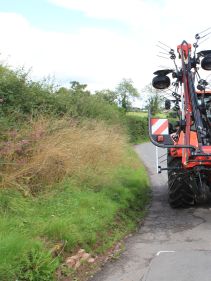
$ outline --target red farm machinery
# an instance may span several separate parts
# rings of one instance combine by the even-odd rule
[[[167,149],[167,167],[158,166],[160,172],[167,169],[168,177],[168,196],[170,206],[174,208],[192,206],[197,203],[207,201],[211,190],[211,91],[208,90],[208,82],[200,77],[199,68],[207,71],[211,70],[211,50],[206,50],[197,52],[198,42],[209,34],[207,30],[195,35],[196,42],[192,45],[184,41],[177,47],[178,58],[175,54],[175,51],[162,43],[165,49],[174,63],[174,69],[164,69],[154,72],[154,77],[152,81],[152,86],[159,91],[164,91],[171,88],[172,99],[165,99],[165,109],[170,109],[172,102],[178,119],[172,122],[167,119],[163,119],[153,118],[149,109],[149,134],[151,142],[156,146]],[[179,67],[176,61],[179,61]]]

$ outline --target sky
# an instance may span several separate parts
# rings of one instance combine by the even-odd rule
[[[114,89],[123,78],[132,79],[136,88],[140,91],[151,82],[155,70],[165,67],[173,67],[172,61],[157,56],[161,50],[156,46],[159,40],[176,50],[176,46],[184,39],[191,43],[195,42],[194,35],[199,32],[211,27],[210,14],[210,1],[206,0],[197,1],[191,0],[179,0],[175,1],[169,0],[0,0],[0,61],[9,65],[14,68],[23,67],[31,70],[32,78],[39,79],[52,76],[59,85],[65,85],[74,80],[87,84],[90,90]],[[211,39],[203,43],[198,50],[211,49]],[[141,99],[137,103],[141,104]]]

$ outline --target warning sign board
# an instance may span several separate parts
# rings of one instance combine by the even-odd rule
[[[151,121],[151,131],[152,135],[168,135],[169,133],[168,123],[168,119],[164,119],[152,118]]]

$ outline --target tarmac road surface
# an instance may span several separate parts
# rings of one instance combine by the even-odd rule
[[[144,163],[148,170],[152,187],[153,197],[149,212],[143,224],[138,232],[134,235],[126,240],[126,249],[118,260],[107,263],[100,272],[95,275],[92,281],[211,281],[211,205],[193,208],[176,210],[169,207],[167,200],[167,173],[157,174],[155,164],[155,147],[149,143],[135,146],[136,151]],[[166,154],[164,149],[159,150],[160,155]],[[163,167],[167,162],[163,162]]]

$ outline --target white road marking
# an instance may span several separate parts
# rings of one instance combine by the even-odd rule
[[[174,253],[176,251],[160,251],[158,252],[157,252],[156,256],[158,256],[163,253]]]

